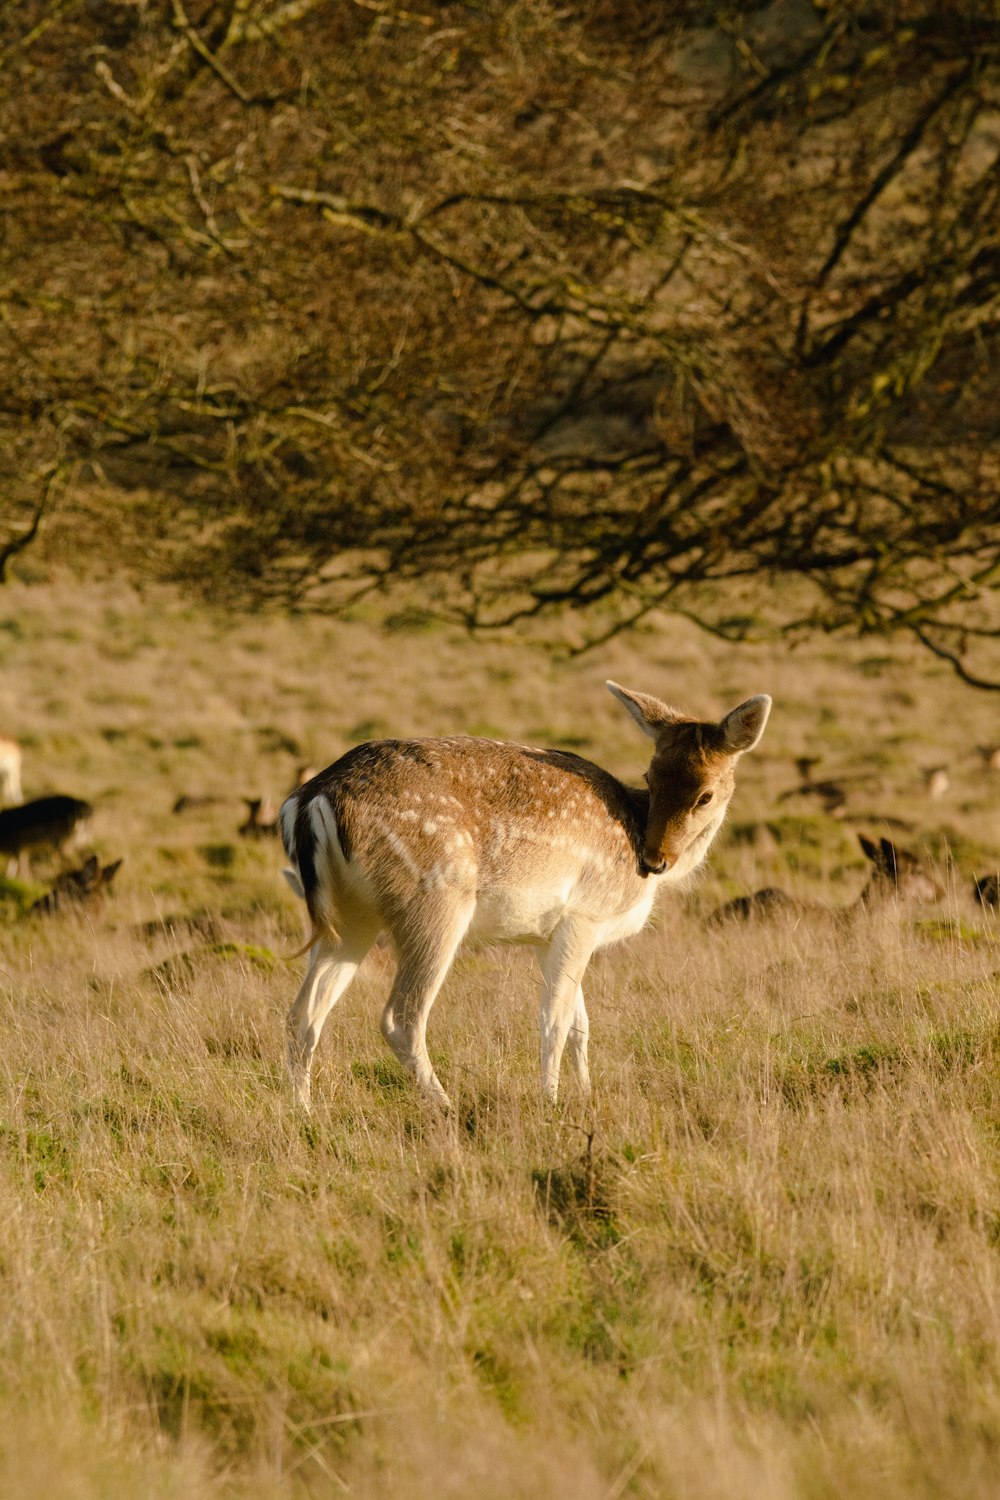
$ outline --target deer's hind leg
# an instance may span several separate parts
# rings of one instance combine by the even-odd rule
[[[311,949],[308,971],[287,1017],[288,1059],[296,1102],[308,1111],[310,1105],[312,1060],[325,1020],[353,978],[377,935],[378,927],[372,924],[339,942],[320,936]]]
[[[458,948],[469,926],[475,907],[475,899],[470,895],[429,919],[425,925],[409,924],[396,937],[398,969],[381,1021],[382,1034],[402,1066],[414,1076],[419,1087],[446,1109],[450,1108],[450,1101],[431,1064],[426,1047],[426,1030],[429,1013]]]

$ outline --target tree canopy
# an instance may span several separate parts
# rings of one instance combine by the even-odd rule
[[[589,639],[658,609],[677,610],[736,640],[758,627],[910,633],[976,684],[998,687],[1000,551],[1000,6],[980,0],[777,0],[759,7],[640,0],[401,3],[387,0],[24,0],[0,17],[0,180],[5,210],[0,237],[2,570],[50,512],[52,546],[110,550],[124,567],[192,582],[230,600],[333,608],[390,580],[421,580],[439,607],[475,625],[501,624],[562,606],[580,606]]]

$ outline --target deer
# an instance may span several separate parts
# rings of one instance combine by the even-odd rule
[[[0,735],[0,804],[17,804],[22,802],[23,796],[20,777],[22,761],[22,750],[17,741],[7,735]]]
[[[69,795],[56,794],[34,800],[0,811],[0,854],[6,854],[11,865],[23,870],[31,851],[46,848],[60,855],[80,841],[93,810],[89,803]]]
[[[941,899],[942,889],[927,866],[918,856],[882,836],[877,843],[863,834],[858,834],[860,847],[872,866],[867,883],[855,901],[843,907],[833,907],[800,899],[777,887],[768,887],[727,902],[711,913],[708,920],[715,924],[730,918],[746,920],[812,914],[844,920],[894,901],[910,903],[931,903]]]
[[[243,838],[258,839],[277,836],[279,831],[277,807],[269,797],[265,796],[260,798],[243,798],[248,811],[247,820],[239,826],[238,832]]]
[[[750,697],[715,723],[692,718],[657,698],[608,682],[607,687],[654,745],[644,787],[633,787],[573,752],[472,737],[392,739],[359,744],[294,792],[282,804],[280,819],[290,885],[305,902],[311,925],[308,970],[287,1017],[288,1060],[296,1104],[310,1110],[312,1060],[326,1019],[377,938],[385,933],[396,956],[396,973],[381,1018],[382,1037],[423,1094],[447,1110],[451,1105],[427,1054],[426,1029],[431,1008],[462,940],[526,943],[535,947],[541,966],[540,1055],[543,1094],[556,1102],[561,1062],[567,1043],[577,1084],[589,1093],[589,1024],[581,982],[593,952],[634,934],[648,922],[658,891],[684,882],[703,861],[723,821],[734,790],[735,763],[761,739],[773,700],[766,694]]]
[[[88,903],[108,890],[123,862],[122,858],[102,866],[97,855],[93,853],[79,868],[67,870],[57,875],[48,891],[30,906],[29,915],[50,914],[63,911],[68,905]]]

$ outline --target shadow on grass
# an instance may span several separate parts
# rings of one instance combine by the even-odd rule
[[[617,1166],[614,1158],[607,1152],[595,1147],[596,1130],[579,1126],[587,1141],[581,1156],[567,1165],[536,1169],[531,1174],[536,1205],[550,1224],[561,1231],[580,1248],[592,1251],[603,1250],[617,1243],[622,1237],[613,1206],[613,1192]]]

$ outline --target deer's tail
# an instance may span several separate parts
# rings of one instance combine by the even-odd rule
[[[343,857],[334,811],[330,799],[321,793],[302,800],[296,791],[282,805],[280,816],[282,843],[291,865],[282,872],[292,889],[306,904],[311,930],[305,944],[289,957],[293,959],[302,956],[322,937],[337,941],[335,890],[335,866]]]

